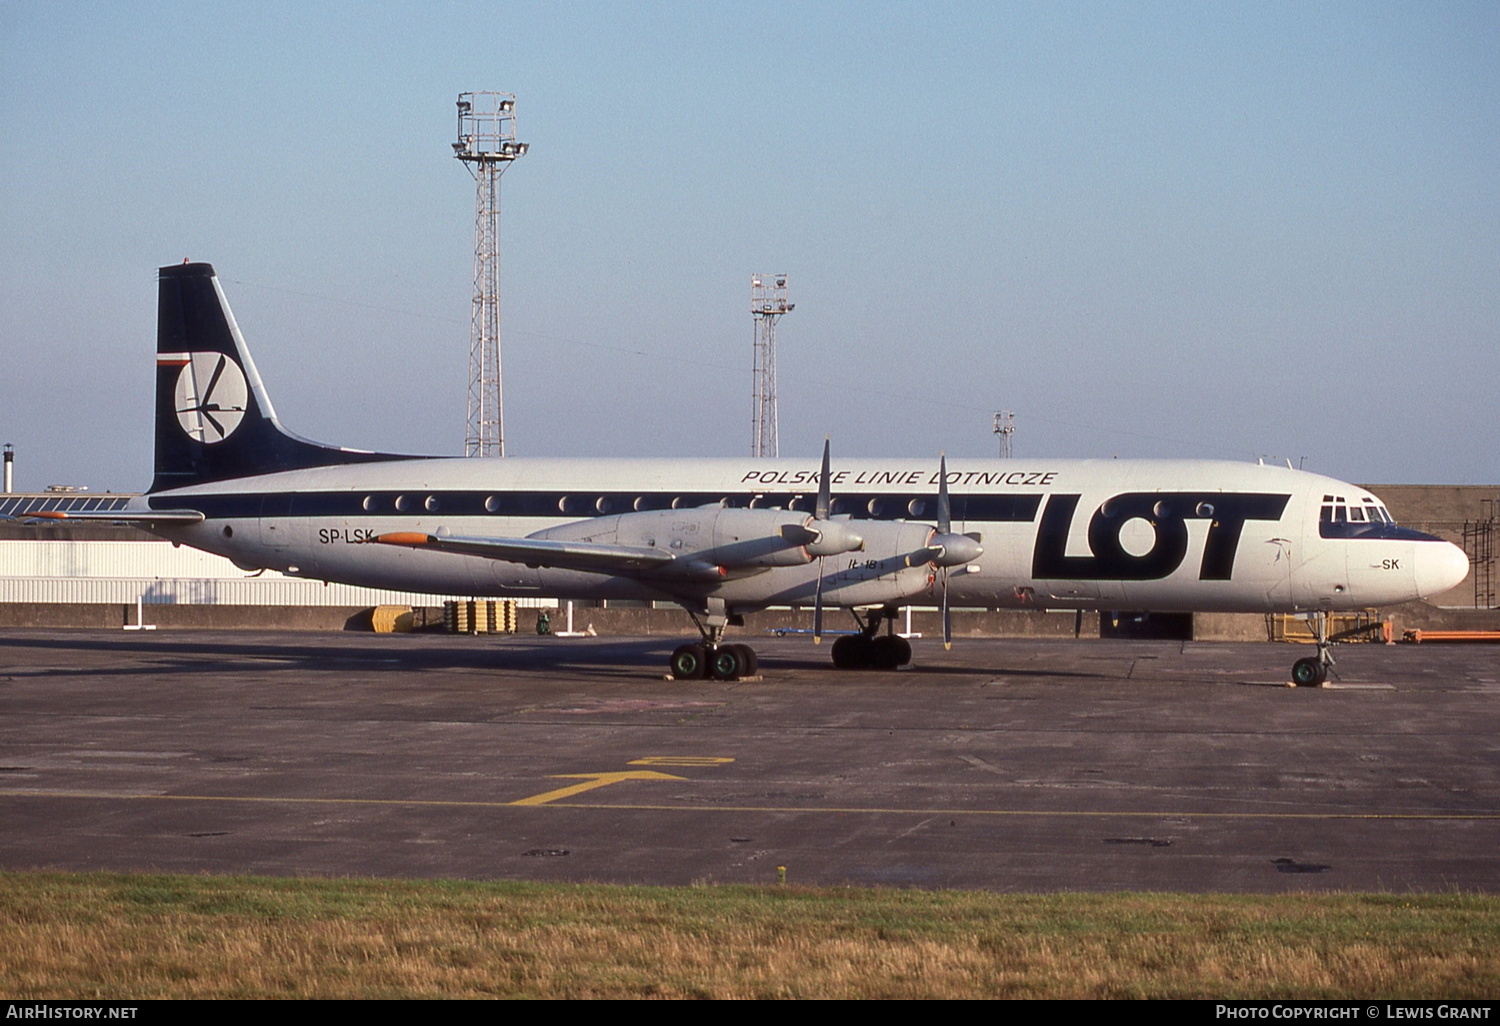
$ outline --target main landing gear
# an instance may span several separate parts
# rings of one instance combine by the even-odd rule
[[[1316,656],[1299,659],[1294,663],[1291,671],[1293,685],[1300,687],[1316,687],[1325,683],[1329,671],[1335,662],[1331,653],[1332,642],[1329,637],[1328,625],[1329,615],[1326,611],[1317,611],[1313,618],[1318,652]]]
[[[754,650],[745,644],[713,644],[705,642],[680,645],[673,653],[669,663],[672,676],[679,680],[712,678],[718,680],[729,681],[755,675],[759,661]]]
[[[758,657],[753,649],[743,644],[723,644],[724,633],[731,620],[720,601],[716,606],[711,602],[706,624],[692,609],[688,611],[702,638],[701,642],[682,645],[675,649],[669,662],[672,678],[679,680],[694,680],[708,678],[724,681],[731,681],[754,676],[758,669]]]
[[[893,607],[883,607],[870,613],[867,619],[861,620],[858,611],[850,610],[860,626],[859,634],[840,636],[832,645],[832,659],[835,667],[842,669],[870,669],[891,670],[911,662],[912,650],[909,641],[895,633],[894,625],[898,610]],[[882,619],[887,624],[887,634],[878,634]]]

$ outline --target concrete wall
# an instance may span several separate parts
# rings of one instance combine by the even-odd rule
[[[329,631],[349,629],[371,630],[368,607],[231,605],[145,605],[144,622],[165,629],[177,628],[238,629],[293,631]],[[97,603],[0,603],[0,628],[47,628],[74,627],[116,629],[136,622],[135,604]],[[432,618],[441,624],[441,608]]]

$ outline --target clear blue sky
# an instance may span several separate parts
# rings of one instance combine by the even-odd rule
[[[128,491],[149,483],[156,267],[188,257],[214,262],[285,423],[307,437],[361,447],[458,454],[462,448],[473,228],[473,183],[450,151],[460,90],[513,91],[528,155],[504,176],[504,353],[507,442],[513,455],[741,455],[750,446],[751,272],[789,272],[795,310],[779,327],[782,454],[815,457],[826,433],[840,455],[993,455],[992,411],[1015,410],[1017,456],[1271,456],[1356,481],[1493,483],[1500,479],[1500,4],[1482,3],[660,4],[74,3],[0,0],[0,440],[17,444],[20,488],[64,482]]]

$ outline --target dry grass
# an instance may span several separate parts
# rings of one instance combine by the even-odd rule
[[[525,884],[50,874],[0,874],[0,992],[10,998],[312,997],[1359,997],[1485,997],[1500,992],[1500,900],[1484,896],[1369,896],[1000,895],[991,893],[724,887],[638,888]]]

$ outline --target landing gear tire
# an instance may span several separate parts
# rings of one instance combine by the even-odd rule
[[[669,663],[672,676],[680,680],[692,680],[703,679],[708,668],[707,652],[702,644],[685,644],[674,650]]]
[[[1294,662],[1292,669],[1292,680],[1296,687],[1316,687],[1325,682],[1327,675],[1327,670],[1318,657],[1307,657]]]
[[[912,657],[912,648],[906,639],[893,635],[886,635],[873,638],[860,634],[843,636],[835,641],[831,652],[834,666],[841,669],[867,669],[890,670],[909,663]]]
[[[732,647],[739,651],[741,658],[741,667],[740,676],[747,677],[756,675],[758,668],[758,657],[754,649],[747,645],[737,644]]]
[[[873,639],[869,642],[870,656],[870,665],[877,669],[890,670],[909,663],[912,656],[912,650],[909,641],[896,635],[885,635]]]
[[[868,668],[871,664],[871,641],[863,635],[856,634],[843,636],[836,639],[832,647],[832,659],[836,668],[845,669],[859,669]]]
[[[736,680],[744,674],[744,662],[741,645],[728,645],[717,648],[709,654],[708,662],[709,672],[714,679],[724,681]]]

